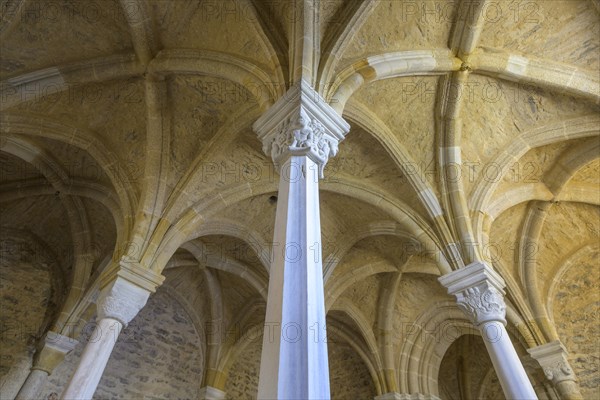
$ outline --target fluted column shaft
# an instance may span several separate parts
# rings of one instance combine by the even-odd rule
[[[439,278],[440,282],[447,288],[449,294],[456,296],[458,306],[480,331],[505,395],[509,399],[515,399],[524,400],[537,399],[537,396],[505,328],[506,305],[504,301],[504,280],[490,267],[485,263],[476,262]]]

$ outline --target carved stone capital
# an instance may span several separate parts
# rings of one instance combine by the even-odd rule
[[[134,284],[120,277],[101,289],[97,302],[97,307],[98,319],[111,318],[116,320],[125,326],[136,316],[146,303],[151,292]]]
[[[492,321],[498,321],[505,324],[506,306],[504,299],[504,289],[505,284],[502,278],[490,267],[486,263],[476,262],[439,278],[439,281],[448,289],[448,293],[456,297],[458,306],[465,314],[469,318],[473,324],[478,325]]]
[[[560,341],[556,340],[527,350],[531,357],[538,361],[544,372],[546,378],[556,384],[563,381],[577,381],[575,374],[568,361],[568,353],[566,349]]]
[[[306,155],[319,166],[319,176],[323,178],[323,170],[329,158],[337,155],[339,142],[343,140],[350,127],[334,109],[328,105],[324,99],[303,79],[297,84],[291,87],[285,95],[281,98],[263,115],[254,123],[253,128],[263,143],[263,151],[270,156],[278,170],[287,158],[295,155],[299,156]]]
[[[100,285],[101,289],[96,302],[97,306],[98,318],[111,318],[120,322],[125,326],[133,319],[145,304],[149,297],[164,280],[164,276],[156,273],[147,268],[145,268],[138,263],[126,260],[121,260],[118,264],[116,263],[110,268],[104,271],[100,279]]]

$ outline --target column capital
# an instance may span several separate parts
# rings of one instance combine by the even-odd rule
[[[545,376],[555,384],[564,381],[577,381],[575,374],[568,361],[568,352],[564,345],[558,340],[553,341],[527,350],[531,357],[538,361],[544,372]]]
[[[439,282],[448,289],[448,293],[456,297],[458,306],[467,316],[473,324],[478,325],[492,321],[498,321],[505,324],[506,305],[504,299],[504,291],[505,283],[501,276],[497,273],[488,265],[482,262],[476,262],[438,278]]]
[[[32,369],[36,369],[44,371],[51,374],[54,369],[64,358],[70,351],[72,351],[79,342],[75,339],[60,334],[49,330],[38,343],[36,354],[34,358]]]
[[[150,270],[141,267],[138,263],[121,261],[103,274],[100,280],[100,291],[97,302],[98,315],[98,319],[109,318],[115,319],[125,326],[132,320],[146,303],[149,297],[164,280],[164,276],[157,274]]]
[[[306,155],[319,166],[319,176],[323,178],[323,170],[329,158],[337,154],[339,142],[343,140],[350,127],[348,123],[304,80],[300,81],[294,85],[253,124],[253,128],[262,142],[265,154],[270,155],[277,169],[280,169],[284,161],[289,157],[295,155],[301,156]]]

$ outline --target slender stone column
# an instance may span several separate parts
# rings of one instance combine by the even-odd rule
[[[304,80],[294,86],[252,126],[263,143],[263,150],[272,157],[276,167],[280,171],[279,192],[275,225],[272,263],[270,269],[269,287],[259,382],[258,399],[326,399],[330,397],[325,321],[318,180],[323,174],[324,167],[329,157],[337,154],[338,144],[349,130],[349,126]]]
[[[505,328],[506,322],[505,318],[506,310],[504,299],[504,289],[505,284],[502,278],[486,264],[480,262],[476,262],[441,277],[438,280],[447,288],[449,294],[456,296],[459,307],[480,331],[506,397],[510,399],[517,399],[521,400],[538,399]]]
[[[84,350],[78,365],[61,398],[67,400],[76,400],[91,399],[97,387],[122,328],[126,326],[137,314],[146,303],[149,296],[162,282],[165,278],[134,264],[125,263],[121,262],[120,267],[108,272],[102,280],[100,293],[97,303],[97,324]]]
[[[33,365],[26,380],[14,400],[25,400],[38,399],[46,382],[48,377],[57,365],[61,363],[66,355],[78,344],[77,340],[62,335],[49,330],[40,342],[34,358]]]
[[[568,400],[579,400],[583,398],[578,386],[576,376],[568,361],[568,352],[562,343],[558,340],[551,342],[527,350],[533,359],[538,361],[544,372],[548,380],[550,380],[563,399]]]

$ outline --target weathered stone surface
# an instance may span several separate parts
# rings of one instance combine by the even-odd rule
[[[14,237],[10,238],[3,236],[0,242],[0,249],[2,256],[0,260],[0,324],[2,331],[0,338],[0,377],[7,375],[17,360],[24,356],[31,357],[33,353],[36,340],[47,326],[47,313],[52,313],[56,305],[50,304],[52,288],[49,264],[54,261],[44,257],[42,248],[37,253],[32,244]]]
[[[559,335],[569,350],[569,361],[579,380],[580,389],[584,398],[593,398],[600,396],[600,348],[587,338],[597,338],[600,334],[600,327],[598,313],[600,301],[596,283],[599,278],[600,272],[592,259],[579,259],[564,273],[562,281],[558,284],[553,295],[554,317]]]
[[[331,382],[331,399],[342,400],[353,398],[360,399],[369,399],[375,397],[375,388],[371,377],[363,361],[353,349],[346,343],[336,338],[332,335],[332,341],[328,344],[328,348]]]
[[[262,335],[251,341],[237,357],[236,361],[232,364],[229,376],[225,386],[225,390],[228,399],[235,400],[250,400],[256,398],[258,391],[258,387],[260,363],[262,344]]]

